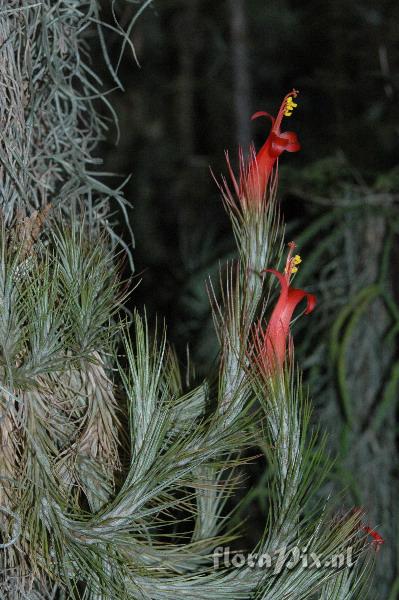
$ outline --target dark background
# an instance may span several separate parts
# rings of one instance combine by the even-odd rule
[[[346,487],[348,505],[362,505],[387,541],[378,559],[378,591],[372,597],[395,599],[399,595],[398,562],[398,465],[397,406],[399,373],[397,339],[399,317],[397,276],[399,216],[397,207],[398,179],[399,4],[394,1],[347,1],[167,0],[153,2],[138,19],[131,34],[140,66],[125,52],[118,71],[126,91],[113,92],[112,101],[119,119],[120,139],[115,147],[116,132],[112,124],[101,152],[107,171],[131,177],[124,190],[132,206],[128,215],[135,234],[134,260],[138,285],[131,303],[145,309],[153,322],[156,316],[166,319],[169,337],[184,364],[187,344],[200,377],[212,367],[217,351],[205,285],[207,276],[217,277],[219,263],[235,256],[233,236],[210,171],[225,174],[224,149],[235,157],[238,145],[262,144],[268,132],[268,121],[249,122],[251,114],[260,109],[276,114],[283,96],[293,88],[299,88],[298,107],[284,126],[297,133],[303,147],[300,153],[281,156],[279,199],[287,224],[287,241],[295,237],[304,260],[298,282],[319,297],[318,313],[300,321],[294,330],[297,353],[314,401],[317,418],[329,432],[331,449],[337,460],[336,474],[337,488]],[[250,474],[251,511],[262,519],[263,493],[261,472]],[[109,30],[107,34],[112,64],[118,63],[121,40]],[[132,3],[116,14],[121,24],[126,26],[140,3]],[[255,520],[248,528],[248,541],[256,538],[259,526]],[[111,24],[114,19],[104,1],[104,18]],[[103,70],[105,87],[114,86]],[[380,290],[374,297],[370,290],[377,283]],[[113,185],[120,185],[122,178],[112,177]]]
[[[127,52],[118,73],[127,91],[112,96],[119,119],[121,136],[118,147],[114,148],[115,132],[110,131],[110,147],[105,149],[107,170],[132,176],[125,193],[133,207],[130,215],[136,238],[134,257],[137,274],[142,274],[142,282],[136,293],[136,302],[146,305],[150,314],[166,315],[172,339],[181,347],[204,327],[207,316],[200,314],[198,302],[203,303],[196,279],[215,267],[215,262],[233,250],[232,238],[209,167],[218,175],[225,170],[223,150],[228,149],[234,157],[239,142],[246,147],[252,138],[260,145],[266,137],[268,125],[265,120],[250,124],[250,115],[257,110],[277,111],[283,96],[294,87],[300,90],[299,107],[286,125],[298,132],[303,151],[293,156],[285,155],[281,161],[281,194],[286,220],[303,215],[308,208],[298,197],[298,188],[307,184],[304,194],[331,192],[331,184],[356,171],[356,177],[371,185],[397,165],[398,139],[397,104],[398,98],[398,43],[399,9],[397,3],[389,1],[275,2],[235,0],[216,2],[204,0],[165,0],[152,4],[137,21],[132,37],[140,64],[139,69]],[[325,158],[323,165],[304,179],[303,169]],[[111,47],[111,56],[115,63],[121,46],[116,35]],[[126,24],[133,11],[127,9],[117,17]],[[210,356],[206,346],[199,354],[201,361]]]

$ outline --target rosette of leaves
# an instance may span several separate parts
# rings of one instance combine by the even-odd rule
[[[41,579],[45,574],[47,557],[46,523],[47,487],[71,512],[78,504],[96,511],[109,500],[115,488],[115,476],[120,468],[118,445],[120,427],[109,359],[117,327],[112,321],[121,298],[114,256],[107,250],[104,239],[90,240],[89,229],[75,225],[68,228],[64,223],[63,230],[47,228],[46,243],[31,236],[38,229],[43,213],[19,219],[12,229],[1,226],[0,325],[1,364],[1,409],[0,432],[2,449],[0,505],[6,517],[2,534],[4,547],[2,554],[2,591],[11,593],[12,589],[29,590],[35,578]],[[11,543],[14,534],[18,530],[18,543]]]
[[[247,268],[249,244],[241,244],[242,262],[228,269],[223,303],[215,307],[215,323],[222,348],[219,376],[196,384],[181,367],[163,332],[151,336],[146,319],[134,313],[130,333],[115,312],[123,306],[123,286],[119,283],[114,256],[104,239],[93,237],[80,221],[68,227],[47,226],[40,213],[2,230],[0,331],[2,387],[1,441],[3,446],[1,482],[2,546],[1,593],[9,599],[168,598],[306,598],[332,584],[337,573],[327,568],[309,570],[300,562],[287,570],[278,565],[279,551],[301,545],[326,560],[352,546],[357,561],[367,549],[357,513],[333,520],[323,503],[317,503],[317,493],[329,470],[310,423],[310,405],[292,364],[277,379],[260,377],[248,361],[248,346],[258,303],[263,315],[270,305],[269,292]],[[232,503],[248,448],[256,445],[265,454],[271,468],[269,517],[256,551],[273,556],[273,569],[214,569],[212,551],[238,535],[229,526],[228,498]],[[237,235],[253,235],[252,228],[267,237],[274,209],[272,202],[264,219],[240,224],[236,215]],[[362,577],[345,570],[339,577],[353,594]],[[39,223],[43,233],[31,241]],[[118,374],[112,370],[119,363]]]

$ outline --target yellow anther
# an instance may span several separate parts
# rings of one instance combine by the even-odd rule
[[[292,115],[292,113],[293,109],[297,107],[297,103],[293,102],[293,100],[291,96],[289,96],[286,101],[284,113],[284,116],[288,117]]]
[[[295,265],[299,265],[302,261],[301,257],[299,256],[301,255],[295,255],[293,259],[293,264]]]
[[[298,268],[295,266],[294,265],[291,269],[291,273],[294,274],[298,271]]]

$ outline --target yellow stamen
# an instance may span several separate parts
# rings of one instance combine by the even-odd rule
[[[297,103],[293,102],[293,100],[292,96],[289,96],[286,101],[285,109],[284,112],[284,116],[288,117],[292,115],[292,113],[293,109],[297,107]]]
[[[298,268],[295,266],[294,265],[291,269],[291,273],[294,274],[298,271]]]
[[[302,261],[301,257],[299,256],[301,255],[295,255],[293,259],[293,260],[294,265],[299,265]]]

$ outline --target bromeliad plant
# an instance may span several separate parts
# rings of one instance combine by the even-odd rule
[[[0,478],[1,548],[0,594],[10,600],[100,600],[233,599],[244,598],[279,600],[319,597],[338,600],[360,596],[364,569],[373,554],[367,535],[375,530],[363,523],[359,510],[339,517],[332,515],[318,493],[329,472],[323,442],[312,429],[310,404],[300,382],[290,330],[294,308],[306,297],[308,314],[315,307],[315,297],[290,285],[300,262],[292,244],[283,272],[277,271],[282,255],[282,228],[276,204],[278,155],[300,149],[295,133],[280,133],[283,118],[292,113],[296,91],[285,98],[265,144],[258,154],[252,147],[248,161],[241,155],[238,181],[229,163],[233,192],[225,179],[220,185],[238,244],[239,260],[226,268],[227,282],[220,295],[211,286],[210,293],[220,345],[220,368],[205,381],[194,381],[189,364],[184,372],[163,331],[151,335],[145,316],[124,312],[125,288],[119,281],[116,257],[91,221],[101,219],[88,201],[82,220],[75,211],[36,202],[23,204],[24,213],[12,210],[21,204],[14,184],[25,172],[3,161],[15,205],[5,204],[0,241],[0,341],[1,407],[0,434],[2,449]],[[216,549],[229,544],[240,533],[228,527],[231,509],[249,451],[255,447],[265,454],[269,472],[268,519],[255,551],[271,558],[264,568],[250,566],[216,568]],[[71,173],[67,157],[42,153],[40,143],[29,147],[41,160],[31,162],[43,174],[48,159],[49,176],[61,170],[46,194],[57,196],[57,179],[63,191]],[[52,9],[78,18],[67,23],[82,29],[75,3],[56,3]],[[85,107],[73,102],[61,105],[82,113],[72,122],[77,131],[87,123]],[[98,5],[93,1],[81,4],[89,20],[96,20]],[[350,549],[353,565],[334,563]],[[8,126],[5,147],[11,152],[11,136],[20,134]],[[275,301],[273,282],[277,277],[281,291]],[[52,115],[63,128],[64,111]],[[287,562],[300,549],[304,559]],[[79,154],[82,164],[90,162],[87,153]],[[72,201],[78,193],[74,176]]]

